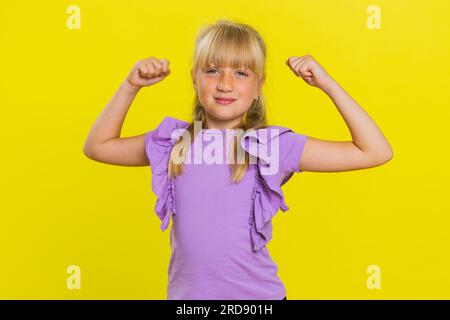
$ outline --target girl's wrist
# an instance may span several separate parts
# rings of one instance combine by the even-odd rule
[[[339,84],[332,78],[330,78],[330,80],[320,88],[323,91],[327,94],[329,94],[338,87],[339,87]]]
[[[122,87],[128,92],[132,94],[137,94],[141,88],[131,84],[127,79],[122,83]]]

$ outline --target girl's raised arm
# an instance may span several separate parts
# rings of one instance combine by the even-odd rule
[[[150,86],[164,79],[170,72],[168,66],[169,62],[165,59],[159,60],[153,57],[137,62],[126,79],[120,86],[118,90],[97,119],[90,131],[84,146],[83,151],[86,156],[93,160],[114,165],[131,166],[145,166],[149,165],[148,159],[145,150],[145,133],[140,135],[122,138],[120,135],[124,120],[133,100],[141,88],[145,86]]]
[[[354,141],[329,141],[308,137],[303,148],[299,169],[303,171],[332,172],[357,170],[381,165],[392,159],[393,155],[392,149],[379,128],[371,118],[347,92],[334,80],[312,56],[306,55],[302,57],[290,57],[286,63],[297,76],[301,76],[305,82],[322,90],[331,98],[347,125]]]

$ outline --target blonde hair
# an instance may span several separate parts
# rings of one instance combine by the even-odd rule
[[[227,20],[218,20],[216,23],[202,28],[196,39],[196,45],[194,53],[191,74],[193,81],[198,68],[206,68],[212,63],[218,66],[228,66],[232,68],[247,67],[257,75],[258,83],[265,75],[266,46],[258,32],[252,27],[246,24],[234,22]],[[205,111],[199,100],[199,95],[195,95],[192,119],[187,130],[177,141],[170,155],[168,169],[170,179],[183,173],[183,163],[188,147],[187,143],[177,146],[184,141],[194,141],[194,121],[201,121],[202,128],[205,128]],[[252,104],[243,117],[243,131],[267,127],[265,103],[262,93],[259,98],[253,100]],[[249,164],[249,154],[239,145],[240,138],[234,135],[232,147],[235,155],[243,151],[245,163],[237,163],[236,158],[230,163],[231,181],[235,183],[240,182],[244,176]],[[189,134],[191,139],[183,138]]]

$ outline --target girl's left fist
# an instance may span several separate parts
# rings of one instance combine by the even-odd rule
[[[310,85],[323,89],[328,85],[334,80],[325,70],[311,55],[308,54],[300,57],[295,56],[289,57],[286,63],[294,73],[296,75],[302,77],[302,79]]]

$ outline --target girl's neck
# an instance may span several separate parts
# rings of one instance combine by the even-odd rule
[[[211,131],[224,132],[227,130],[235,130],[243,128],[243,124],[242,121],[238,122],[239,123],[234,122],[218,123],[212,123],[206,119],[205,124],[203,129],[202,127],[202,131]]]

